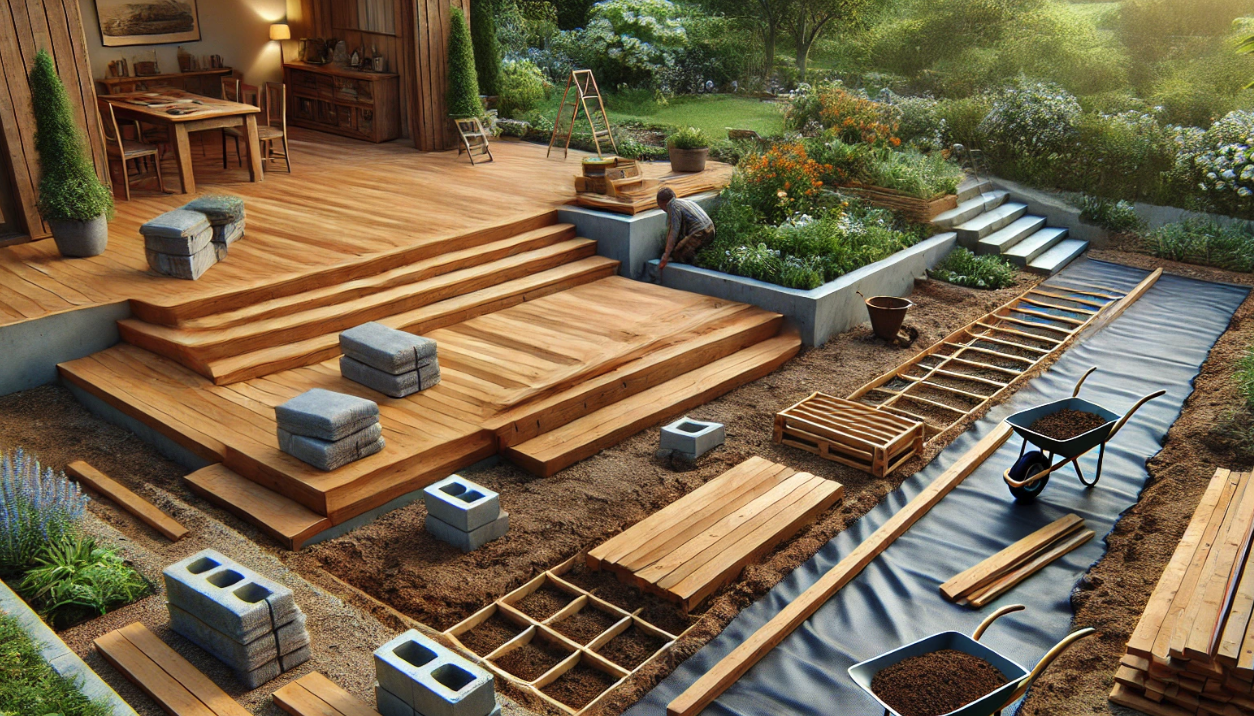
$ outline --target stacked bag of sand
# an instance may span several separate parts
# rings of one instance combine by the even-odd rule
[[[381,451],[385,445],[377,403],[366,399],[321,389],[312,389],[276,407],[277,433],[280,450],[321,470],[330,471]]]
[[[339,338],[342,355],[340,363],[341,373],[343,377],[395,398],[401,398],[432,387],[441,381],[435,341],[391,328],[379,323],[372,322],[357,326],[341,333]]]

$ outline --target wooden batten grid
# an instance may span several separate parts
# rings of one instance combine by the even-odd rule
[[[776,415],[774,427],[774,442],[813,452],[821,457],[868,472],[877,477],[885,477],[911,458],[922,453],[924,442],[924,423],[907,419],[857,403],[816,392]]]

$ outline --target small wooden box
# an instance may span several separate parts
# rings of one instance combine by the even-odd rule
[[[886,477],[912,457],[922,452],[924,441],[924,424],[903,418],[857,403],[816,392],[800,402],[778,413],[775,420],[774,442],[807,450],[827,459],[865,471],[877,477]]]

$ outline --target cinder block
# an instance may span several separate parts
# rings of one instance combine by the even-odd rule
[[[343,377],[395,398],[402,398],[435,386],[440,382],[440,371],[437,360],[431,359],[418,369],[395,375],[379,370],[348,356],[342,356],[340,360],[341,372]]]
[[[311,650],[309,646],[304,646],[294,651],[280,657],[250,671],[236,670],[237,677],[250,689],[255,689],[272,680],[281,674],[294,668],[307,661],[311,658]]]
[[[379,421],[379,409],[375,402],[358,397],[316,388],[308,391],[274,408],[278,427],[290,433],[330,441],[336,441],[358,432]]]
[[[375,686],[376,702],[376,709],[381,716],[417,716],[412,708],[404,700],[393,694],[376,682]]]
[[[331,471],[350,463],[381,451],[385,445],[380,424],[376,422],[363,430],[336,441],[330,441],[304,436],[291,434],[280,427],[277,432],[279,446],[282,451],[304,462],[325,471]]]
[[[145,254],[149,267],[155,272],[172,277],[187,280],[196,280],[226,255],[226,249],[225,245],[207,242],[202,249],[190,256],[173,255],[156,251],[146,247]]]
[[[464,532],[470,532],[498,520],[502,514],[498,494],[455,474],[424,488],[424,500],[427,511],[442,522]]]
[[[213,550],[204,550],[165,568],[163,575],[169,602],[195,616],[207,625],[237,641],[247,643],[291,621],[298,612],[290,589],[238,564]]]
[[[466,532],[446,523],[430,514],[426,516],[425,526],[428,532],[438,539],[453,545],[467,553],[479,548],[486,544],[507,534],[509,523],[509,513],[502,511],[496,520],[474,530]]]
[[[209,626],[195,616],[173,604],[169,604],[170,624],[172,629],[237,671],[251,671],[277,659],[280,654],[288,654],[309,645],[309,636],[305,626],[307,617],[298,611],[294,619],[276,630],[266,633],[247,643],[239,642]]]
[[[692,459],[694,459],[725,443],[725,426],[720,423],[696,420],[686,417],[662,427],[660,447],[682,453]]]
[[[494,681],[491,674],[416,631],[411,629],[385,644],[374,652],[377,682],[376,695],[381,707],[393,697],[423,716],[489,716],[496,712]]]
[[[377,322],[369,322],[340,333],[340,346],[343,354],[374,368],[395,375],[415,370],[437,354],[437,346],[435,341],[389,327]]]

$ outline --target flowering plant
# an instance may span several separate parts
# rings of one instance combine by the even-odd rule
[[[769,223],[777,223],[796,213],[804,213],[810,209],[819,196],[823,185],[822,176],[833,171],[832,166],[822,164],[809,157],[805,145],[799,141],[774,145],[764,153],[751,155],[742,160],[739,170],[733,179],[731,191],[749,205]]]
[[[31,564],[45,545],[72,534],[84,513],[88,499],[76,483],[67,479],[65,475],[41,466],[36,458],[19,449],[13,453],[0,452],[0,573],[17,571]]]
[[[871,100],[863,94],[856,94],[847,90],[840,83],[824,83],[815,87],[805,86],[801,87],[787,110],[786,121],[787,125],[806,134],[817,134],[819,129],[824,129],[843,141],[849,143],[861,142],[866,144],[899,146],[902,142],[896,135],[898,127],[893,108],[889,105]]]
[[[1218,121],[1201,136],[1194,134],[1181,134],[1181,162],[1192,164],[1198,188],[1203,194],[1205,202],[1216,209],[1249,215],[1254,206],[1254,112],[1238,110],[1230,113]]]
[[[989,113],[980,124],[979,132],[998,148],[1033,157],[1039,157],[1061,152],[1075,138],[1081,116],[1081,108],[1077,99],[1059,86],[1049,83],[1022,81],[1005,89],[997,96]]]

